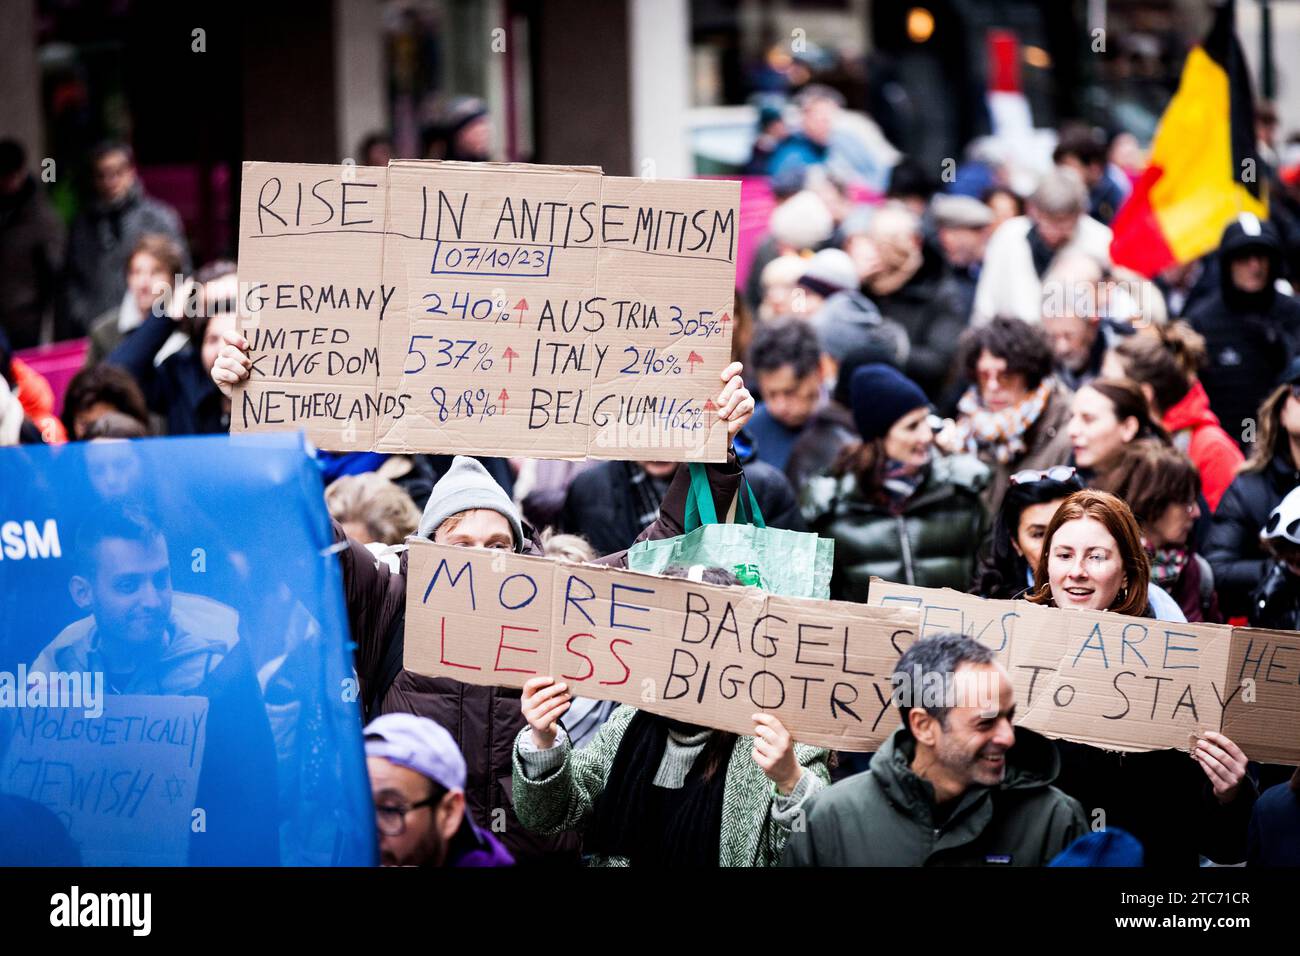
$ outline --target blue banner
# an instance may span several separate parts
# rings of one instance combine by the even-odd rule
[[[107,441],[0,449],[0,865],[373,865],[376,861],[375,826],[362,744],[360,707],[339,571],[319,473],[298,435],[260,435]]]

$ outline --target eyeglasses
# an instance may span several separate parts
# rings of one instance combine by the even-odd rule
[[[1043,470],[1023,470],[1012,475],[1009,480],[1012,485],[1026,484],[1044,480],[1050,480],[1063,483],[1069,481],[1075,477],[1077,473],[1075,468],[1071,466],[1060,465]]]
[[[376,805],[376,824],[379,831],[386,836],[395,837],[403,835],[406,829],[406,816],[411,812],[417,809],[435,804],[438,799],[431,797],[422,801],[406,806],[398,805],[394,806]]]

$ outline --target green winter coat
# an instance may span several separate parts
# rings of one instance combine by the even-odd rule
[[[974,786],[961,796],[944,825],[933,826],[933,786],[910,770],[916,742],[907,729],[900,727],[875,754],[869,770],[848,778],[811,797],[805,810],[806,829],[792,834],[781,863],[786,866],[925,866],[1044,865],[1088,830],[1080,803],[1050,785],[1060,768],[1057,750],[1049,740],[1023,728],[1015,728],[1016,744],[1008,753],[1004,781],[997,787]]]
[[[564,760],[559,769],[540,780],[529,780],[524,773],[516,743],[513,758],[513,801],[516,815],[527,828],[542,835],[584,830],[595,800],[603,790],[624,733],[636,709],[620,705],[590,742],[574,751],[566,739],[557,745],[565,749]],[[779,860],[790,830],[774,821],[771,811],[775,787],[752,759],[753,737],[738,737],[727,768],[723,799],[721,832],[719,842],[720,866],[774,866]],[[829,785],[828,750],[795,744],[795,757],[803,768]],[[627,858],[597,856],[591,857],[592,866],[628,866]]]
[[[936,457],[921,485],[896,515],[862,497],[852,474],[838,478],[824,475],[809,480],[802,495],[803,514],[812,531],[835,540],[831,598],[866,603],[872,575],[893,582],[932,588],[950,587],[965,592],[973,576],[978,550],[988,529],[988,518],[978,493],[988,478],[988,468],[972,456]]]

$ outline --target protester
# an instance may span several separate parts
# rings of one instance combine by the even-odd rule
[[[357,165],[373,167],[386,167],[392,157],[393,146],[391,137],[385,132],[377,131],[368,134],[360,141],[357,151]]]
[[[64,254],[65,228],[36,178],[29,172],[25,150],[16,139],[2,139],[0,143],[0,331],[6,332],[14,349],[26,349],[52,340],[54,328],[53,313]]]
[[[234,609],[206,597],[174,590],[169,543],[151,516],[139,506],[101,504],[91,508],[70,552],[77,557],[68,586],[73,602],[86,616],[64,627],[37,655],[28,673],[102,673],[107,693],[143,696],[198,695],[208,699],[206,737],[195,799],[215,837],[209,840],[206,828],[191,833],[189,862],[193,865],[275,864],[279,857],[276,803],[276,761],[274,743],[247,646],[239,633],[239,617]],[[187,571],[191,556],[183,555]]]
[[[1260,544],[1260,533],[1270,515],[1290,490],[1300,485],[1300,396],[1300,360],[1296,360],[1283,376],[1284,383],[1266,398],[1256,416],[1258,427],[1250,456],[1219,502],[1203,551],[1214,571],[1217,592],[1223,612],[1229,616],[1243,616],[1249,612],[1251,591],[1266,577],[1268,560]]]
[[[816,313],[830,297],[838,293],[856,289],[858,282],[857,269],[848,254],[837,248],[820,249],[806,263],[796,282],[796,287],[791,294],[790,310],[794,315],[807,319]]]
[[[105,361],[121,367],[134,376],[151,410],[164,417],[167,435],[225,433],[229,430],[231,401],[215,387],[211,374],[225,333],[236,329],[238,286],[234,262],[216,261],[201,268],[193,279],[197,287],[197,315],[191,317],[188,345],[155,366],[154,357],[185,319],[187,288],[176,291],[171,308],[163,313],[151,313],[141,326],[121,342]]]
[[[1300,867],[1300,769],[1296,769],[1289,782],[1279,784],[1269,788],[1256,801],[1248,832],[1246,861],[1248,866]]]
[[[980,196],[981,201],[990,208],[993,214],[992,227],[994,231],[1009,219],[1025,215],[1025,204],[1021,196],[1009,187],[1000,185],[995,185],[986,189]]]
[[[470,815],[481,826],[489,825],[496,811],[504,811],[507,825],[500,839],[518,863],[572,861],[576,848],[572,839],[541,839],[526,832],[515,816],[506,782],[510,777],[511,742],[523,725],[518,690],[473,685],[447,678],[430,678],[402,668],[405,643],[406,553],[401,554],[398,572],[375,560],[369,550],[347,538],[340,525],[334,524],[334,541],[347,545],[339,554],[362,703],[368,718],[383,713],[404,712],[432,718],[452,732],[467,761],[466,797]],[[440,544],[540,554],[540,545],[523,526],[517,507],[477,460],[458,455],[430,494],[417,533]],[[657,520],[641,534],[641,539],[661,539],[682,533],[689,482],[687,469],[680,466],[661,503]],[[743,386],[741,365],[734,363],[723,371],[724,388],[717,398],[718,414],[732,438],[746,423],[753,410],[753,400]],[[237,331],[227,331],[211,376],[227,396],[236,384],[249,378],[248,342]],[[717,511],[724,514],[740,487],[741,472],[732,455],[725,463],[705,466]],[[603,563],[621,565],[626,559],[620,552],[601,559]]]
[[[1106,144],[1092,130],[1085,127],[1072,130],[1063,135],[1053,153],[1053,162],[1059,166],[1064,166],[1073,170],[1080,176],[1089,192],[1088,215],[1104,225],[1109,226],[1129,192],[1108,174],[1108,152]]]
[[[1120,341],[1109,350],[1102,372],[1108,378],[1127,378],[1136,382],[1147,399],[1151,414],[1170,434],[1175,446],[1186,453],[1198,471],[1205,497],[1211,509],[1215,509],[1245,459],[1235,442],[1219,425],[1219,419],[1209,407],[1209,399],[1197,377],[1197,372],[1205,357],[1204,339],[1185,323],[1176,322],[1154,329],[1153,333],[1133,336]]]
[[[899,201],[882,206],[871,219],[868,235],[877,252],[877,266],[864,278],[863,288],[886,318],[901,325],[907,334],[910,345],[904,367],[905,373],[922,387],[926,394],[937,400],[949,378],[959,336],[966,325],[968,313],[960,310],[960,303],[937,296],[945,268],[941,256],[923,241],[920,217]]]
[[[131,148],[122,143],[108,142],[94,149],[91,159],[96,197],[73,223],[69,233],[60,338],[86,334],[95,318],[118,306],[126,290],[126,262],[139,239],[146,234],[163,234],[175,240],[182,250],[183,272],[189,271],[188,252],[180,219],[174,208],[145,194],[139,181]]]
[[[1074,395],[1067,432],[1070,441],[1074,465],[1080,469],[1086,483],[1104,482],[1108,473],[1115,467],[1125,446],[1137,440],[1153,440],[1168,444],[1167,434],[1151,417],[1146,399],[1136,384],[1126,380],[1107,380],[1099,379],[1083,387]]]
[[[527,680],[520,705],[528,726],[518,733],[513,751],[513,789],[517,812],[524,825],[540,833],[580,832],[591,865],[711,866],[770,866],[776,863],[807,799],[829,782],[827,750],[796,744],[777,717],[756,712],[753,736],[738,736],[620,705],[588,746],[575,751],[560,721],[570,707],[568,685],[548,675]],[[709,567],[703,577],[709,584],[740,585],[733,573]],[[669,568],[669,575],[685,576],[685,568]]]
[[[937,299],[944,302],[946,311],[959,317],[963,323],[968,320],[973,308],[975,292],[988,241],[994,227],[994,212],[986,205],[971,197],[940,194],[933,198],[931,208],[938,246],[943,256],[945,269],[935,294]]]
[[[758,297],[757,311],[760,325],[778,320],[794,313],[794,294],[800,278],[808,265],[808,261],[797,254],[787,253],[771,259],[761,270],[761,275],[756,269],[752,274],[758,277]]]
[[[842,96],[831,88],[813,84],[802,91],[797,100],[800,111],[800,127],[777,146],[772,153],[766,172],[774,177],[790,169],[822,165],[826,162],[835,125],[844,101]]]
[[[1043,471],[1027,470],[1011,475],[991,532],[983,548],[972,592],[986,598],[1009,599],[1020,597],[1033,585],[1034,569],[1038,563],[1047,527],[1060,504],[1072,494],[1084,488],[1075,468],[1059,464]]]
[[[168,236],[157,234],[146,234],[137,241],[127,260],[126,273],[127,290],[120,303],[97,318],[91,324],[85,366],[90,367],[102,361],[131,333],[138,329],[157,306],[166,309],[177,276],[182,272],[183,256],[180,246]],[[185,345],[185,335],[176,330],[153,359],[159,363]]]
[[[1247,772],[1247,756],[1226,736],[1210,729],[1198,736],[1190,758],[1174,750],[1119,754],[1064,740],[1056,741],[1063,761],[1058,783],[1062,790],[1079,800],[1086,813],[1104,812],[1105,826],[1119,826],[1134,835],[1143,845],[1148,866],[1197,866],[1200,853],[1219,863],[1239,862],[1244,858],[1246,829],[1257,792]],[[1136,520],[1125,503],[1107,492],[1087,490],[1074,494],[1060,506],[1047,529],[1029,601],[1051,607],[1083,609],[1149,617],[1155,615],[1147,587],[1150,571]]]
[[[1041,323],[1053,353],[1055,377],[1069,390],[1076,391],[1099,375],[1107,352],[1125,330],[1102,316],[1100,305],[1103,270],[1095,259],[1079,251],[1067,251],[1059,257],[1043,281],[1044,299]]]
[[[1253,627],[1300,631],[1300,487],[1292,489],[1272,512],[1260,535],[1262,548],[1271,560],[1267,561],[1265,574],[1251,594],[1248,623]]]
[[[928,400],[918,385],[890,366],[877,363],[859,367],[853,374],[850,387],[852,412],[861,440],[844,451],[829,473],[809,480],[803,496],[804,515],[813,531],[836,540],[831,596],[841,600],[866,601],[870,576],[918,586],[966,588],[972,576],[975,555],[987,527],[987,515],[978,495],[987,476],[987,468],[971,456],[935,456]]]
[[[782,863],[786,866],[1043,866],[1088,830],[1081,805],[1053,786],[1060,762],[1051,742],[1033,731],[1013,726],[1017,697],[1009,675],[988,647],[965,635],[945,634],[917,640],[901,657],[892,676],[902,724],[873,757],[869,770],[841,781],[809,799],[804,825],[790,836]],[[920,690],[934,685],[945,689],[941,701],[934,702]]]
[[[449,731],[427,718],[392,712],[376,718],[363,731],[367,767],[375,809],[381,862],[383,866],[498,867],[514,865],[513,857],[489,831],[479,828],[466,811],[466,763]]]
[[[570,484],[559,523],[561,530],[583,536],[599,553],[608,554],[625,550],[654,522],[663,507],[678,467],[677,463],[669,461],[609,461],[600,463],[578,475]],[[752,488],[766,522],[770,527],[805,530],[797,497],[782,473],[766,463],[749,459],[738,444],[737,461]],[[718,514],[726,514],[725,506]]]
[[[812,325],[798,319],[787,320],[761,326],[755,337],[748,363],[753,372],[762,401],[758,404],[747,428],[748,434],[753,438],[756,458],[779,470],[784,470],[791,448],[813,415],[826,400],[825,375],[817,333]]]
[[[958,413],[949,448],[974,454],[990,468],[992,477],[982,497],[990,513],[997,513],[1012,474],[1027,470],[1042,469],[1067,462],[1072,448],[1066,427],[1071,415],[1071,396],[1052,376],[1052,355],[1040,330],[1018,319],[1000,318],[967,331],[961,341],[961,364],[966,380],[973,382],[957,404]]]
[[[990,238],[975,295],[972,322],[978,324],[999,316],[1016,317],[1032,324],[1041,321],[1043,309],[1042,282],[1057,256],[1068,250],[1082,251],[1100,263],[1109,263],[1110,229],[1086,215],[1087,197],[1083,183],[1073,171],[1057,167],[1044,176],[1028,203],[1028,214],[1005,221]]]
[[[1139,441],[1125,446],[1115,467],[1097,487],[1110,492],[1127,503],[1140,527],[1142,544],[1151,565],[1151,581],[1175,599],[1189,622],[1223,623],[1214,589],[1213,573],[1207,560],[1195,552],[1189,540],[1200,511],[1199,504],[1200,480],[1194,464],[1180,451],[1157,442]]]
[[[115,412],[135,419],[146,432],[149,426],[149,414],[144,397],[134,379],[127,371],[110,365],[97,365],[80,370],[70,381],[64,397],[62,421],[68,435],[73,441],[86,439],[88,429],[103,415]]]
[[[331,518],[339,524],[349,539],[364,545],[374,544],[391,546],[400,544],[417,529],[421,514],[409,496],[393,482],[375,473],[364,473],[357,475],[346,475],[335,480],[326,488],[325,499]]]
[[[1225,228],[1218,250],[1219,289],[1185,314],[1186,321],[1205,339],[1208,360],[1200,375],[1211,406],[1227,432],[1249,454],[1248,423],[1290,361],[1300,353],[1300,302],[1276,289],[1276,280],[1280,277],[1282,246],[1275,226],[1245,212]]]

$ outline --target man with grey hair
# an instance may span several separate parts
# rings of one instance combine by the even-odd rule
[[[987,646],[960,634],[942,634],[918,640],[900,659],[893,674],[894,698],[903,722],[874,756],[868,771],[850,777],[809,798],[805,826],[794,828],[782,862],[787,866],[1043,866],[1088,830],[1081,805],[1051,785],[1059,770],[1057,750],[1049,740],[1024,728],[1014,729],[1015,695],[1009,675]]]
[[[990,238],[975,294],[972,323],[979,324],[998,316],[1015,317],[1034,325],[1041,320],[1043,303],[1042,281],[1057,258],[1068,250],[1083,252],[1108,268],[1111,230],[1086,214],[1088,197],[1083,181],[1073,169],[1056,167],[1041,179],[1037,188],[1029,197],[1026,215],[1014,217],[1003,223]]]

